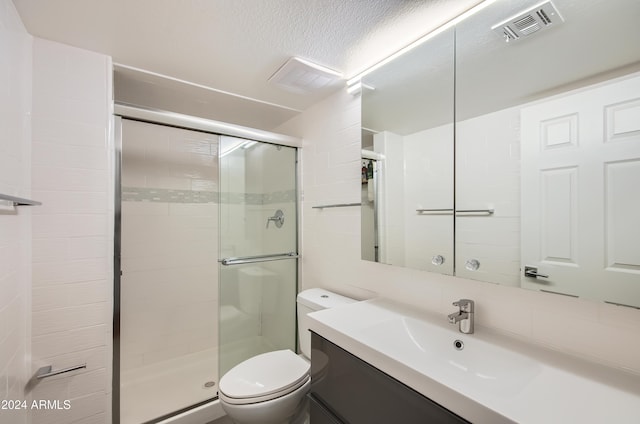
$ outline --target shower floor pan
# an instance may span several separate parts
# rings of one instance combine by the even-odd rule
[[[121,378],[120,396],[121,424],[140,424],[160,417],[212,398],[216,397],[218,380],[218,354],[217,349],[209,349],[128,371],[123,372]]]

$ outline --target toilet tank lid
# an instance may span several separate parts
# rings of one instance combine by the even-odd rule
[[[321,288],[314,288],[300,292],[297,297],[297,302],[314,310],[319,310],[331,308],[333,307],[356,302],[357,300],[337,294]]]

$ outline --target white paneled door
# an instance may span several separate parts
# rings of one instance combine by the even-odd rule
[[[625,78],[579,90],[521,109],[522,167],[522,286],[625,304],[640,305],[640,75]],[[537,267],[538,273],[549,277],[524,277],[525,265]]]

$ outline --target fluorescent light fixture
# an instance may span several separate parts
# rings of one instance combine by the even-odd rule
[[[497,0],[486,0],[461,14],[406,46],[391,55],[351,77],[347,82],[347,86],[350,87],[357,83],[365,76],[395,59],[417,47],[432,38],[482,10],[496,1]]]

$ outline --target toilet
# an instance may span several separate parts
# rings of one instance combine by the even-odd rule
[[[302,291],[297,297],[298,333],[302,355],[298,355],[290,350],[281,350],[264,353],[248,359],[232,368],[219,381],[219,398],[226,413],[236,424],[301,424],[305,419],[304,402],[310,386],[310,362],[311,340],[306,315],[315,311],[355,302],[355,300],[318,288]]]

